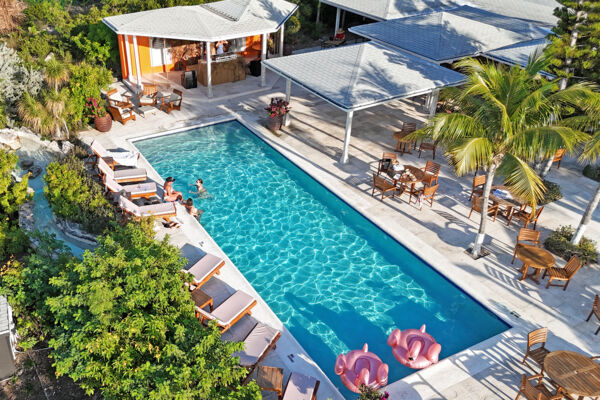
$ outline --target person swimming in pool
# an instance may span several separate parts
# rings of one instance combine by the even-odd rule
[[[185,203],[184,206],[188,213],[193,216],[195,216],[199,221],[204,211],[200,209],[201,210],[197,209],[194,205],[194,202],[192,198],[188,198]]]
[[[203,180],[199,178],[200,179],[197,179],[194,185],[196,186],[196,191],[190,191],[190,193],[197,195],[198,198],[212,198],[212,195],[209,194],[207,190],[203,185]]]

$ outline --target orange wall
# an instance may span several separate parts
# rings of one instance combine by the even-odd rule
[[[140,60],[141,73],[142,75],[152,73],[156,73],[169,71],[173,71],[175,66],[173,63],[167,65],[151,67],[150,50],[150,39],[147,37],[139,37],[138,35],[137,40],[138,48]]]

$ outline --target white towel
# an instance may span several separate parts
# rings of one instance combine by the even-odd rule
[[[109,152],[109,156],[113,158],[116,163],[120,165],[133,167],[137,167],[138,157],[138,153],[132,152]]]

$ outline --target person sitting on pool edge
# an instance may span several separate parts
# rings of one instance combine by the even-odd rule
[[[183,200],[183,196],[181,192],[177,191],[174,190],[172,186],[174,181],[176,179],[170,176],[166,178],[163,188],[164,192],[163,197],[164,201],[174,202],[175,201],[181,201]]]
[[[194,205],[193,199],[192,198],[188,198],[185,203],[184,205],[189,214],[195,217],[198,217],[198,221],[204,211],[202,210],[198,210]]]

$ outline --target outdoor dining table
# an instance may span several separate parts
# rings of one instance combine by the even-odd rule
[[[416,183],[421,182],[425,176],[425,174],[423,170],[417,167],[409,165],[404,165],[404,170],[398,171],[394,170],[392,166],[387,170],[387,174],[393,181],[394,185],[398,186],[399,183],[403,191],[406,185],[411,185],[411,190],[413,190]],[[411,176],[405,173],[409,172]]]
[[[536,273],[528,276],[538,284],[539,284],[539,276],[542,270],[545,270],[554,266],[555,264],[555,258],[550,252],[542,248],[536,246],[521,244],[516,251],[516,255],[519,260],[523,262],[521,281],[528,277],[527,273],[530,266],[536,269]]]
[[[517,196],[513,195],[509,188],[507,186],[500,185],[496,186],[492,186],[489,198],[495,203],[499,205],[503,210],[503,214],[510,222],[510,218],[515,209],[519,209],[523,206],[524,202],[520,201]],[[506,191],[510,194],[510,198],[504,197],[499,196],[494,194],[494,190]]]
[[[578,396],[580,400],[586,397],[590,397],[594,398],[600,395],[600,365],[587,356],[576,352],[560,350],[549,353],[544,360],[544,370],[551,380],[571,396]]]

